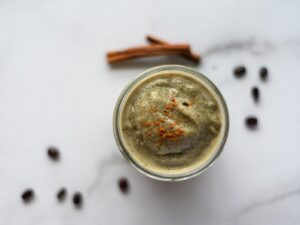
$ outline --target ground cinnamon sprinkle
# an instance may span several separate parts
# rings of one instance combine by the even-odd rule
[[[159,130],[160,141],[161,143],[166,140],[167,141],[178,141],[178,139],[184,135],[184,131],[180,128],[176,129],[171,129],[171,130],[167,132],[164,128],[160,127]]]
[[[165,116],[169,116],[169,112],[166,110],[164,110],[163,113]]]
[[[174,110],[174,109],[177,105],[175,99],[173,102],[171,99],[172,102],[165,105],[165,109],[170,111]]]
[[[159,127],[158,131],[159,129],[159,135],[162,136],[166,133],[165,129],[163,127]]]
[[[151,126],[151,122],[144,122],[143,125],[144,126],[146,127]]]
[[[159,126],[160,124],[160,122],[158,121],[156,121],[154,122],[153,123],[154,126]]]
[[[169,127],[172,128],[176,126],[176,123],[175,122],[171,124],[170,123]]]
[[[184,135],[184,131],[183,129],[179,127],[175,128],[176,124],[176,122],[174,122],[168,126],[166,127],[162,126],[162,125],[165,121],[162,117],[157,120],[152,122],[145,122],[144,121],[143,126],[148,127],[152,127],[151,129],[146,132],[146,136],[150,136],[156,133],[155,132],[152,128],[157,127],[157,131],[156,135],[158,135],[159,139],[158,143],[159,147],[164,141],[172,141],[178,143],[180,138]],[[177,105],[175,97],[172,97],[169,102],[165,105],[163,110],[163,114],[169,118],[173,118],[170,114],[175,108]],[[153,108],[149,110],[151,111],[149,112],[153,112]]]

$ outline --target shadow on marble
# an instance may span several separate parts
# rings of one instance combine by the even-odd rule
[[[110,67],[113,70],[134,69],[138,68],[147,69],[151,67],[160,66],[158,65],[175,64],[187,66],[194,68],[198,68],[200,64],[198,65],[190,61],[180,57],[176,56],[158,56],[160,57],[156,57],[144,58],[134,59],[114,64],[111,64]]]
[[[202,174],[189,180],[176,182],[165,182],[154,180],[144,176],[141,176],[137,179],[145,186],[147,186],[148,194],[150,196],[155,196],[156,200],[166,212],[170,214],[174,214],[174,212],[178,212],[182,213],[186,215],[198,213],[202,215],[212,212],[212,210],[215,206],[213,186],[215,185],[213,180],[217,179],[220,174],[218,171],[222,168],[220,167],[211,167],[206,171]],[[192,211],[187,212],[187,208]],[[197,206],[197,208],[193,208],[192,206]]]

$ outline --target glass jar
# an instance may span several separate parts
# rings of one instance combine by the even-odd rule
[[[226,141],[229,128],[229,119],[228,110],[225,101],[220,92],[217,88],[207,77],[200,73],[188,67],[181,66],[177,65],[164,65],[162,66],[158,66],[145,71],[131,82],[129,84],[123,91],[120,96],[116,104],[113,117],[113,127],[115,139],[120,150],[123,155],[129,162],[132,166],[145,175],[158,180],[167,181],[174,181],[185,180],[196,176],[204,171],[215,161],[222,151],[223,148]],[[202,163],[192,170],[185,173],[173,174],[166,174],[158,173],[148,168],[136,159],[135,159],[128,149],[129,149],[124,142],[124,138],[123,141],[121,135],[122,130],[120,125],[122,110],[127,99],[129,92],[139,85],[142,82],[149,77],[153,75],[161,72],[186,74],[191,77],[193,77],[198,80],[208,89],[211,94],[213,94],[222,115],[222,121],[218,141],[213,150],[210,154],[207,160]]]

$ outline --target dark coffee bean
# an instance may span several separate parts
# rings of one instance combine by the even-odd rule
[[[123,177],[119,179],[118,183],[120,191],[124,194],[127,194],[129,191],[129,184],[128,180],[124,177]]]
[[[259,100],[260,93],[258,87],[257,88],[256,86],[252,88],[251,91],[252,96],[255,102],[258,102]]]
[[[259,72],[260,77],[262,81],[266,81],[268,77],[268,71],[266,67],[262,67]]]
[[[63,201],[65,200],[67,194],[67,190],[65,188],[61,188],[57,193],[57,199],[62,202]]]
[[[34,191],[31,189],[26,189],[22,194],[22,196],[21,196],[24,202],[27,203],[31,202],[33,200],[34,196]]]
[[[51,146],[53,147],[49,147],[47,152],[49,157],[53,160],[57,161],[59,159],[60,155],[59,150],[55,147]]]
[[[235,67],[233,71],[234,75],[238,78],[240,78],[244,76],[245,76],[246,72],[246,70],[245,66],[238,66],[236,67]]]
[[[76,192],[73,197],[73,202],[75,206],[75,207],[80,208],[82,206],[83,198],[82,194],[80,192]]]
[[[256,128],[258,123],[258,119],[257,118],[253,116],[248,116],[250,117],[247,117],[245,121],[247,126],[250,128]]]

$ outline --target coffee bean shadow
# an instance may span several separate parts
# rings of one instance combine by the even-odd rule
[[[82,210],[84,208],[84,204],[83,203],[80,205],[76,205],[72,206],[74,207],[74,209],[78,210]]]
[[[109,65],[109,67],[113,70],[135,69],[138,68],[143,69],[147,69],[151,67],[160,66],[158,65],[174,64],[188,66],[194,68],[198,68],[200,64],[197,64],[181,57],[170,55],[172,56],[163,56],[147,58],[142,58],[134,59]]]

